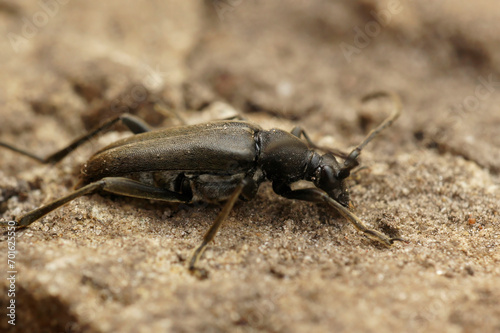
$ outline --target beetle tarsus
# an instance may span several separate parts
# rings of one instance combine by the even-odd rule
[[[209,271],[205,269],[196,267],[189,267],[188,269],[190,274],[197,278],[197,279],[202,280],[208,279],[209,275]]]
[[[400,238],[390,238],[384,234],[378,231],[369,228],[353,213],[350,210],[331,198],[325,193],[322,197],[323,200],[338,211],[342,215],[358,230],[364,233],[365,236],[371,239],[379,242],[390,248],[395,241],[405,241]]]
[[[14,220],[10,220],[12,221],[0,221],[0,228],[2,227],[6,228],[7,227],[17,227],[15,228],[19,227],[19,224]],[[11,223],[12,222],[14,223]]]
[[[402,242],[407,244],[410,243],[406,240],[402,238],[396,237],[390,239],[391,244],[392,244],[397,241]]]
[[[383,244],[388,247],[390,247],[393,245],[394,241],[402,241],[402,239],[398,238],[390,238],[383,234],[375,230],[371,229],[365,229],[367,230],[363,230],[364,234],[369,238],[375,241],[377,241]]]

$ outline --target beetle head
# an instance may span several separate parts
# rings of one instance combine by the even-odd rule
[[[350,174],[350,168],[346,168],[345,166],[341,167],[334,156],[329,153],[321,156],[321,160],[318,166],[315,170],[314,181],[315,186],[326,192],[330,197],[344,206],[349,208],[350,199],[348,190],[346,185],[345,180]]]

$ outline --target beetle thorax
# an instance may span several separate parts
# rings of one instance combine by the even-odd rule
[[[290,133],[279,129],[274,129],[267,131],[260,131],[257,135],[257,144],[260,149],[257,161],[258,165],[262,170],[267,178],[272,181],[277,181],[285,183],[291,183],[300,180],[305,179],[306,170],[312,157],[315,153],[309,149],[303,141]]]

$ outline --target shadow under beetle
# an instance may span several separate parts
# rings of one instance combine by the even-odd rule
[[[238,198],[249,200],[255,197],[260,184],[267,180],[271,181],[274,192],[286,198],[328,204],[339,212],[366,236],[387,246],[403,239],[390,237],[369,228],[349,210],[350,200],[345,181],[353,169],[359,165],[358,158],[365,145],[399,116],[402,108],[399,97],[394,94],[379,92],[364,97],[362,101],[385,96],[392,97],[395,109],[385,121],[369,133],[367,137],[339,163],[331,151],[321,155],[315,151],[319,149],[299,126],[288,132],[278,129],[264,130],[257,125],[242,120],[224,120],[194,125],[174,127],[153,131],[141,120],[131,115],[125,114],[112,119],[74,141],[67,147],[45,158],[40,157],[6,143],[0,145],[44,163],[56,163],[80,145],[121,120],[135,135],[115,142],[94,154],[84,165],[81,172],[81,180],[75,191],[32,211],[17,219],[15,226],[25,227],[57,208],[78,197],[101,191],[131,197],[187,203],[198,200],[209,202],[226,201],[221,211],[199,245],[195,249],[188,262],[189,271],[200,277],[207,275],[205,271],[197,268],[197,263],[209,242],[213,239],[223,220],[227,217]],[[312,182],[315,187],[294,190],[291,185],[300,180]],[[9,222],[0,222],[6,227]]]

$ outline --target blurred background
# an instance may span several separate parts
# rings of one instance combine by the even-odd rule
[[[469,229],[456,229],[456,223],[490,226],[490,236],[478,241],[487,255],[469,258],[467,252],[458,254],[456,268],[447,256],[432,260],[436,250],[418,256],[424,263],[401,277],[410,280],[417,271],[452,266],[451,275],[460,277],[475,265],[466,262],[478,260],[475,278],[483,276],[461,294],[455,293],[460,283],[448,286],[449,278],[435,283],[429,298],[400,298],[400,306],[390,305],[374,295],[365,303],[351,306],[352,316],[326,310],[331,300],[312,300],[298,289],[308,278],[299,274],[283,295],[296,295],[295,300],[273,301],[270,311],[278,319],[254,323],[243,315],[231,318],[222,311],[229,305],[220,305],[215,316],[189,316],[198,298],[180,314],[193,321],[191,328],[212,330],[259,329],[274,331],[329,330],[408,330],[486,331],[500,330],[499,257],[485,248],[498,250],[498,229],[498,192],[500,163],[500,2],[492,0],[462,1],[445,0],[271,1],[248,0],[162,1],[97,1],[51,0],[29,1],[0,0],[0,139],[46,155],[107,118],[125,112],[136,114],[156,128],[180,124],[172,110],[191,123],[221,117],[220,109],[232,108],[266,128],[277,126],[289,129],[300,123],[316,142],[347,151],[387,115],[383,108],[359,109],[358,101],[364,94],[385,89],[399,93],[404,103],[404,113],[395,126],[368,147],[365,157],[383,164],[361,188],[376,188],[379,196],[354,189],[363,213],[374,221],[387,206],[364,204],[365,199],[408,197],[407,220],[425,220],[426,228],[408,224],[402,233],[425,243],[431,229],[469,235]],[[34,162],[5,151],[0,151],[5,203],[21,190],[5,191],[17,187],[36,189],[47,181],[41,173],[28,185],[11,185],[34,167]],[[54,328],[97,331],[122,330],[122,323],[102,318],[92,325],[82,314],[78,301],[55,293],[70,310],[68,317],[55,321]],[[144,309],[126,323],[142,323],[145,327],[180,328],[186,323],[171,318],[176,311],[168,309],[169,323],[150,319],[159,314]],[[89,156],[90,148],[75,157],[55,193],[67,191],[80,164]],[[384,285],[386,295],[393,295],[391,285],[416,290],[424,287],[404,280]],[[367,283],[356,286],[344,298],[365,296]],[[35,322],[50,326],[39,310],[30,310]],[[358,322],[367,310],[381,315],[370,322]],[[377,257],[365,274],[375,274],[382,264]],[[440,252],[452,251],[465,241],[458,239],[456,243],[441,247]],[[299,316],[285,304],[305,304]],[[236,294],[227,304],[248,304]],[[407,190],[392,187],[405,182],[415,182]],[[275,196],[266,191],[260,209]],[[393,201],[390,212],[396,216],[401,203]],[[315,320],[314,302],[324,306]],[[11,213],[15,204],[12,200],[1,212]],[[187,302],[184,295],[174,295],[174,302]],[[441,215],[457,199],[461,204]],[[333,283],[322,276],[324,284],[317,292]],[[263,293],[274,287],[272,283],[258,290]],[[142,307],[132,300],[123,307]],[[349,282],[355,276],[340,269]],[[451,301],[466,304],[454,309]],[[475,294],[473,285],[480,285],[481,291]],[[418,254],[407,254],[411,262]],[[434,301],[442,306],[426,307]],[[243,283],[233,276],[232,284]],[[458,178],[463,187],[455,189]],[[24,258],[28,270],[30,257]],[[189,246],[178,253],[188,253]],[[143,298],[153,304],[156,299]],[[29,282],[22,288],[34,287]]]

